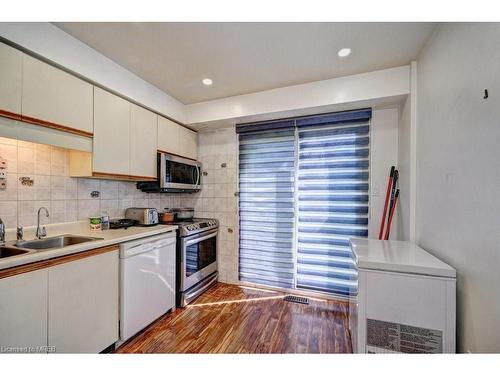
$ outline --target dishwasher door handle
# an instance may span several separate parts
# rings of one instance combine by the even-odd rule
[[[130,257],[155,250],[155,248],[150,244],[142,244],[126,250],[125,253],[125,257]]]

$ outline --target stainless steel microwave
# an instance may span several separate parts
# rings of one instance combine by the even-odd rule
[[[141,182],[137,183],[137,187],[143,191],[148,192],[195,192],[201,190],[201,170],[202,164],[197,161],[181,157],[163,153],[158,153],[158,182]]]

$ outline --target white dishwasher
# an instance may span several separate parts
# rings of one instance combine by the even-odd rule
[[[175,306],[175,291],[176,285],[175,281],[176,263],[176,233],[173,231],[168,233],[149,237],[120,244],[120,338],[122,342],[128,339]]]

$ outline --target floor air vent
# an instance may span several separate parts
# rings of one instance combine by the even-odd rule
[[[297,303],[304,304],[309,304],[309,302],[308,298],[291,295],[287,295],[284,299],[285,301]]]

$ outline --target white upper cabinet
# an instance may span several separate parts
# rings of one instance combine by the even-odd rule
[[[197,159],[197,144],[198,142],[197,137],[197,133],[191,130],[184,127],[180,127],[179,133],[180,155],[193,159]]]
[[[130,175],[135,176],[156,177],[157,171],[157,114],[131,103],[130,154]]]
[[[130,146],[131,142],[130,133],[130,103],[123,99],[99,88],[95,86],[94,91],[94,128],[93,151],[93,172],[108,174],[130,175]]]
[[[87,82],[37,59],[23,54],[22,105],[22,115],[45,121],[87,133],[93,133],[93,86]]]
[[[22,53],[19,51],[7,45],[0,43],[0,111],[5,111],[21,115],[21,110],[22,77]]]
[[[158,150],[174,154],[180,155],[179,138],[179,132],[180,126],[172,121],[168,119],[158,115]]]
[[[182,156],[193,159],[197,159],[197,133],[161,116],[158,116],[158,150]]]

